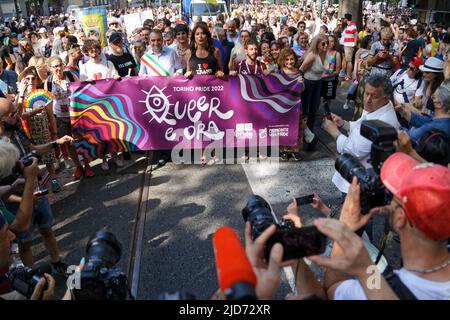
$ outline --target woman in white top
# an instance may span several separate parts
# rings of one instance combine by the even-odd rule
[[[313,38],[309,51],[306,55],[303,63],[300,68],[300,72],[304,74],[304,89],[301,96],[303,113],[302,114],[306,120],[307,128],[304,129],[304,134],[306,145],[305,151],[313,151],[317,138],[313,133],[315,116],[320,104],[320,100],[322,80],[324,76],[325,72],[328,68],[328,62],[327,58],[329,42],[328,37],[325,35],[321,34]]]

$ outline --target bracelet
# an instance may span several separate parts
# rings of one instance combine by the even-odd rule
[[[344,120],[342,125],[337,127],[340,129],[343,128],[345,126],[345,122],[347,121]]]

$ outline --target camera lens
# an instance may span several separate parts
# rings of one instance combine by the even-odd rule
[[[245,222],[249,221],[251,225],[252,229],[252,238],[255,239],[267,228],[271,225],[275,223],[275,221],[272,215],[269,204],[261,197],[256,195],[251,195],[248,200],[246,207],[242,210],[242,214]]]
[[[365,179],[365,171],[366,171],[364,167],[357,158],[349,154],[343,154],[338,157],[335,163],[335,168],[342,176],[345,179],[350,183],[352,182],[353,176],[357,176],[360,182]]]
[[[122,249],[120,244],[116,238],[112,233],[105,231],[97,231],[94,235],[89,241],[86,250],[86,257],[88,261],[101,261],[100,264],[102,267],[111,268],[120,260],[121,254]]]

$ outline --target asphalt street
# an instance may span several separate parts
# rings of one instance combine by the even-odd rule
[[[139,254],[137,273],[129,281],[136,285],[137,299],[156,299],[160,293],[184,290],[193,294],[199,299],[208,299],[218,288],[211,236],[220,227],[226,225],[236,229],[243,240],[244,226],[241,212],[249,195],[253,193],[263,197],[271,204],[279,219],[284,214],[291,198],[317,192],[327,204],[339,206],[339,192],[330,181],[334,171],[335,143],[319,128],[320,142],[317,152],[304,155],[304,160],[299,162],[252,163],[244,164],[203,166],[199,165],[178,165],[169,163],[162,167],[148,164],[143,154],[133,154],[133,160],[126,163],[126,168],[117,169],[113,163],[109,172],[101,172],[99,160],[93,163],[96,176],[76,182],[71,181],[72,169],[66,169],[59,175],[65,189],[57,195],[50,195],[55,221],[54,227],[62,257],[67,263],[76,265],[85,254],[86,244],[95,231],[105,228],[114,233],[122,245],[122,256],[118,265],[127,273],[130,269],[130,258],[136,259],[135,254]],[[282,284],[275,298],[283,299],[287,293],[292,291],[293,273],[286,269],[282,276]],[[345,87],[338,90],[340,96],[332,103],[332,110],[347,119],[351,118],[351,110],[345,111],[341,107],[345,98]],[[38,260],[49,260],[39,235],[35,233],[33,252]],[[303,223],[307,225],[322,214],[306,206],[300,210]],[[386,256],[394,266],[398,265],[398,244],[389,240]],[[65,283],[63,277],[58,277],[58,297],[64,293]],[[136,238],[136,219],[138,212],[142,235]],[[147,171],[147,179],[142,178]],[[140,242],[136,249],[136,239]]]

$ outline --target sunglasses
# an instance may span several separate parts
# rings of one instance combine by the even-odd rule
[[[408,69],[415,72],[415,71],[419,71],[418,70],[416,67],[408,66]]]
[[[327,42],[323,42],[320,44],[324,47],[328,46],[329,44],[328,40]]]

